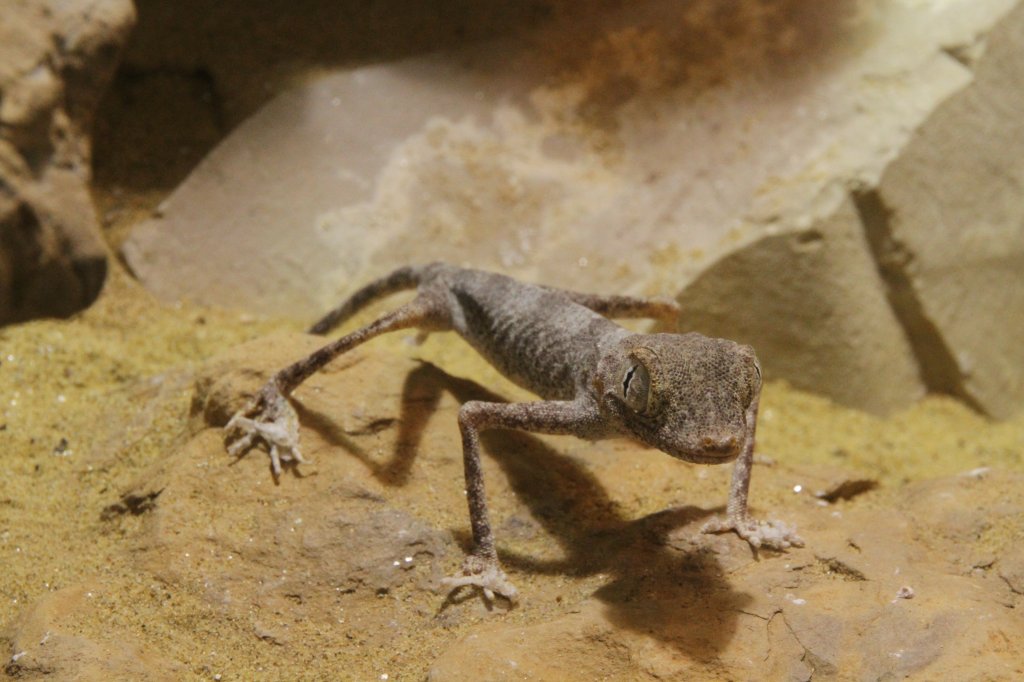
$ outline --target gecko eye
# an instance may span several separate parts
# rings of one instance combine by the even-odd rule
[[[642,414],[647,410],[649,397],[650,379],[647,369],[641,363],[634,363],[627,368],[622,379],[622,395],[627,405],[636,412]]]

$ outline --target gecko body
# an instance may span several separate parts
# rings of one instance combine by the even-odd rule
[[[304,462],[298,444],[298,419],[287,397],[298,385],[332,359],[381,333],[413,327],[426,331],[455,330],[503,374],[543,399],[526,403],[466,402],[459,410],[467,493],[474,544],[459,574],[444,582],[453,589],[466,585],[480,587],[489,600],[497,593],[513,601],[518,594],[500,567],[486,504],[480,460],[479,432],[491,428],[520,429],[537,433],[569,434],[592,440],[617,436],[630,437],[688,462],[712,464],[736,460],[725,518],[708,522],[706,532],[735,531],[752,545],[782,549],[803,544],[792,528],[780,523],[754,521],[746,512],[762,371],[751,347],[698,334],[637,334],[617,325],[608,317],[644,317],[667,318],[679,312],[674,302],[660,299],[592,295],[524,283],[499,274],[437,263],[401,268],[359,290],[309,330],[323,334],[378,297],[416,287],[417,297],[394,311],[329,344],[277,373],[225,427],[229,452],[239,457],[259,441],[267,446],[275,476],[284,461]]]

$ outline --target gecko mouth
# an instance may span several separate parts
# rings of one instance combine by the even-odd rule
[[[734,436],[717,440],[709,437],[704,439],[696,446],[689,450],[686,458],[696,463],[709,464],[727,463],[735,459],[740,453],[740,444],[738,439]]]
[[[691,445],[679,447],[658,447],[664,452],[677,459],[692,463],[713,465],[727,463],[735,460],[740,453],[740,447],[718,448],[709,448]]]
[[[699,464],[718,464],[727,463],[735,460],[739,453],[737,449],[736,451],[718,453],[698,452],[689,454],[684,458],[691,462]]]

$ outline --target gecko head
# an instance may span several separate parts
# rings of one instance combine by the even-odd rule
[[[760,392],[761,372],[752,348],[728,340],[711,338],[695,333],[681,334],[638,334],[625,337],[601,355],[594,383],[605,417],[617,423],[622,431],[646,444],[686,461],[711,464],[732,461],[740,453],[753,423],[748,424],[748,410]]]

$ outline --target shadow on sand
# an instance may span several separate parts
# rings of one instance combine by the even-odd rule
[[[560,544],[567,558],[552,562],[540,561],[502,549],[500,523],[496,528],[500,557],[505,567],[534,574],[585,576],[604,573],[612,579],[594,595],[606,604],[608,618],[617,625],[664,640],[694,660],[709,660],[727,645],[735,632],[737,615],[751,598],[732,589],[723,577],[725,571],[713,554],[704,551],[684,552],[668,546],[671,532],[718,511],[689,506],[670,509],[638,519],[626,519],[597,479],[572,458],[558,452],[533,435],[521,432],[496,430],[482,433],[484,450],[500,464],[514,490],[533,516]],[[451,376],[426,362],[410,373],[404,384],[396,450],[388,461],[382,464],[355,444],[329,416],[300,408],[301,421],[363,462],[377,479],[388,485],[401,486],[407,481],[423,433],[445,390],[453,394],[460,403],[475,400],[503,402],[502,398],[472,382]],[[469,533],[464,530],[455,532],[465,549],[470,549]]]

